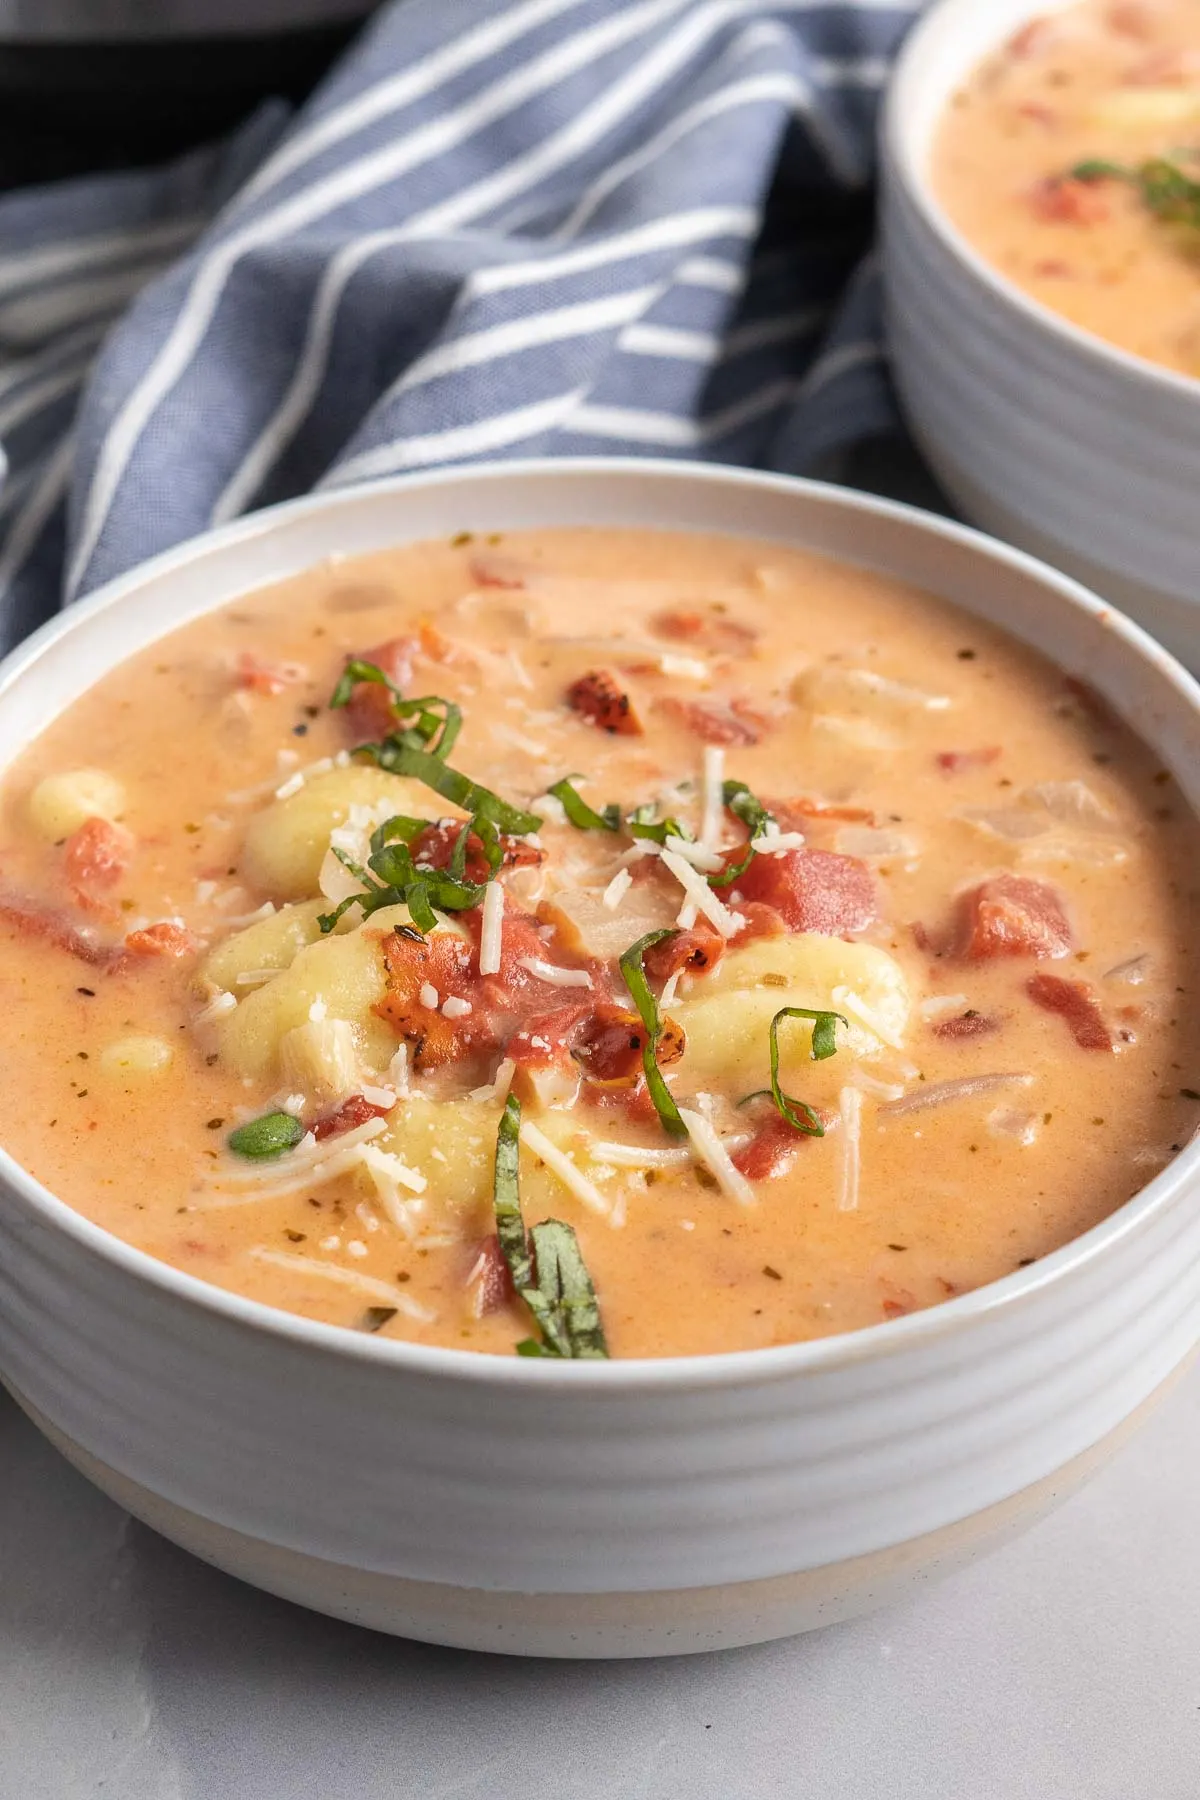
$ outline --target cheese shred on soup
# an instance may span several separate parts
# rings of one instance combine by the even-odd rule
[[[1082,683],[952,608],[882,577],[771,544],[644,532],[566,530],[419,545],[317,569],[189,624],[106,676],[26,751],[4,781],[0,837],[0,1141],[33,1174],[92,1221],[177,1268],[270,1305],[364,1332],[495,1353],[590,1358],[718,1352],[815,1338],[895,1318],[996,1279],[1065,1243],[1119,1207],[1184,1145],[1200,1113],[1193,935],[1196,827],[1167,774]]]

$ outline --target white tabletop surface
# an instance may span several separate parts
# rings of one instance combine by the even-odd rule
[[[422,1647],[328,1621],[256,1592],[202,1565],[135,1523],[70,1469],[0,1392],[0,1797],[4,1800],[565,1800],[1200,1800],[1200,1365],[1167,1398],[1112,1466],[1019,1541],[898,1609],[801,1639],[723,1654],[639,1663],[528,1662]],[[866,484],[925,499],[919,484],[859,468]]]

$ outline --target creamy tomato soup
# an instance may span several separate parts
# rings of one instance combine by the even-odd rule
[[[1193,956],[1197,830],[1163,770],[1080,684],[966,615],[885,578],[767,543],[637,532],[569,530],[427,544],[320,568],[180,629],[102,680],[29,748],[4,781],[0,819],[0,1139],[24,1165],[88,1218],[178,1268],[272,1305],[366,1332],[494,1352],[668,1356],[770,1345],[864,1327],[973,1289],[1059,1247],[1125,1202],[1190,1136],[1200,1100]]]
[[[1017,285],[1080,327],[1144,358],[1192,376],[1200,375],[1200,0],[1093,0],[1029,23],[977,70],[947,111],[937,142],[933,171],[936,190],[950,217],[983,255]]]

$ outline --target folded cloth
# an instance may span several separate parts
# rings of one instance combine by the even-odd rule
[[[803,473],[826,453],[895,424],[882,363],[875,276],[869,254],[874,122],[889,63],[922,0],[508,0],[399,0],[383,10],[302,111],[268,107],[228,143],[161,170],[56,185],[0,200],[0,432],[11,467],[0,497],[0,639],[10,645],[60,605],[176,542],[254,507],[311,490],[445,464],[530,455],[628,454],[693,457]]]

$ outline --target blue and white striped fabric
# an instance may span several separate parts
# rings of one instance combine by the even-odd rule
[[[874,119],[882,83],[917,0],[508,0],[399,0],[385,10],[297,117],[267,107],[233,142],[162,171],[71,183],[0,200],[0,431],[11,469],[0,499],[0,618],[9,644],[58,606],[171,544],[256,506],[309,490],[447,463],[526,454],[624,453],[697,457],[802,472],[825,452],[894,423],[881,360],[869,234]]]

